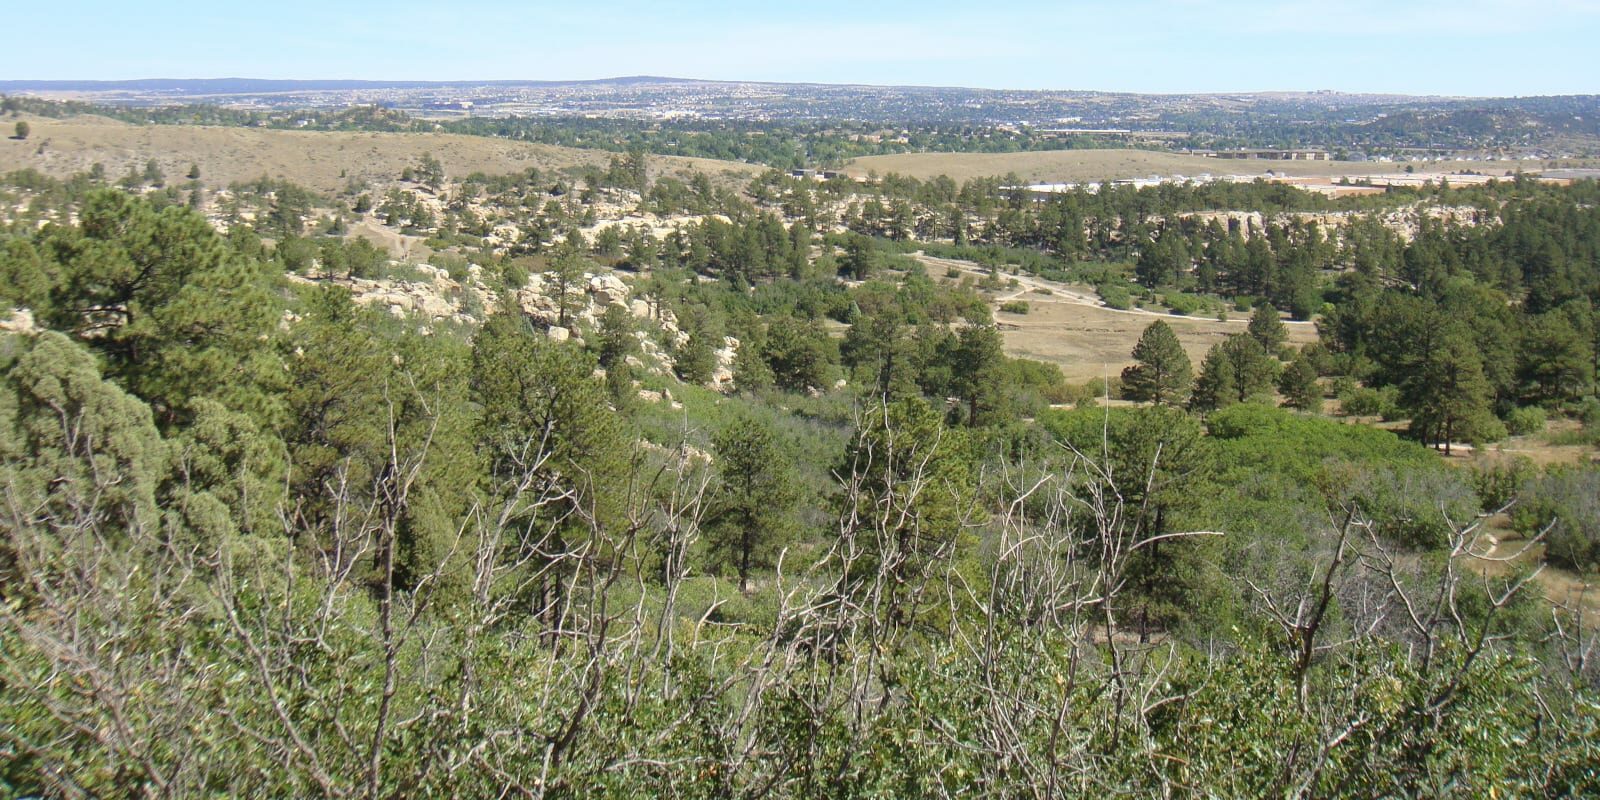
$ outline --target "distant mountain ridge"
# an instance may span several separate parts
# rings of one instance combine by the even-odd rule
[[[27,94],[68,104],[57,109],[35,106],[38,113],[108,113],[105,109],[151,109],[132,120],[196,123],[395,129],[452,123],[465,132],[538,139],[549,132],[506,120],[555,118],[586,121],[591,145],[616,145],[621,129],[599,136],[597,127],[636,125],[642,132],[662,123],[748,128],[738,135],[767,133],[773,125],[860,126],[860,130],[826,133],[853,142],[912,144],[913,130],[969,140],[960,146],[1005,150],[1010,144],[977,141],[973,129],[995,129],[1003,137],[1061,138],[1085,134],[1102,136],[1095,146],[1153,145],[1162,149],[1318,148],[1336,153],[1420,156],[1461,152],[1539,157],[1600,155],[1600,96],[1473,98],[1337,92],[1330,90],[1148,94],[1070,89],[1057,90],[736,81],[638,75],[584,80],[411,81],[235,78],[100,80],[0,80],[0,92],[14,109]],[[708,132],[727,139],[710,151],[691,153],[729,159],[741,151],[727,130]],[[915,148],[952,146],[924,138]],[[576,144],[572,136],[546,143]],[[366,118],[381,108],[383,119]],[[677,147],[669,137],[660,146]]]
[[[101,92],[114,91],[169,92],[194,95],[390,89],[413,89],[520,86],[539,87],[614,85],[625,86],[696,83],[703,81],[655,76],[626,76],[612,78],[573,80],[504,80],[408,81],[319,79],[205,78],[156,78],[117,80],[0,80],[0,92],[27,91],[68,91]]]

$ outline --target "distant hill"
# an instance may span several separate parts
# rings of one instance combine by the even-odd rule
[[[263,177],[283,178],[321,192],[334,193],[351,184],[388,182],[429,152],[441,160],[448,175],[459,177],[475,172],[506,174],[534,168],[557,172],[606,167],[611,154],[606,152],[458,134],[274,130],[244,127],[135,125],[99,117],[80,116],[63,119],[30,118],[33,131],[26,141],[0,137],[0,173],[29,168],[57,177],[66,177],[100,163],[114,177],[153,160],[172,178],[186,174],[191,164],[197,166],[206,185],[215,188]],[[651,156],[652,172],[685,178],[699,172],[728,187],[741,187],[763,167],[742,163],[670,156]]]
[[[693,83],[693,80],[652,76],[630,76],[602,79],[557,81],[519,80],[481,81],[399,81],[324,79],[312,80],[237,78],[158,78],[123,80],[0,80],[0,93],[19,92],[156,92],[182,96],[203,96],[320,91],[392,90],[492,87],[550,87],[607,85],[630,86],[666,83]]]
[[[537,119],[626,120],[655,126],[691,120],[762,125],[851,123],[884,129],[852,132],[875,140],[895,140],[908,129],[936,127],[965,131],[976,128],[1070,133],[1075,128],[1119,132],[1131,137],[1156,137],[1172,149],[1319,148],[1353,155],[1378,154],[1430,157],[1466,154],[1548,158],[1600,156],[1600,95],[1511,98],[1419,97],[1327,91],[1233,92],[1157,95],[1079,90],[1005,90],[952,87],[846,85],[702,80],[659,76],[631,76],[588,80],[403,81],[366,80],[288,80],[248,78],[0,81],[0,94],[41,96],[102,107],[148,108],[202,105],[242,113],[293,113],[371,108],[437,121],[519,118]]]

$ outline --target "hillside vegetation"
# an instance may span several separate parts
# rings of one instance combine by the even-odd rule
[[[1600,573],[1599,471],[1600,186],[1517,179],[1466,188],[1432,185],[1339,201],[1268,182],[1079,190],[1036,202],[991,180],[804,180],[768,170],[732,188],[635,148],[574,169],[517,163],[504,172],[468,172],[444,150],[408,154],[357,183],[323,190],[261,176],[224,185],[202,164],[175,170],[141,152],[122,170],[5,173],[0,190],[0,793],[23,796],[712,797],[1586,796],[1600,793],[1600,636],[1588,587]],[[1068,305],[1125,323],[1084,351],[1107,353],[1118,336],[1126,357],[1076,376],[1022,346]],[[1464,457],[1514,436],[1570,448],[1572,464]],[[393,257],[371,243],[373,233],[426,248],[427,263]],[[316,134],[333,149],[368,134]]]

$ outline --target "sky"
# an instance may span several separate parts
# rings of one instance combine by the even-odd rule
[[[557,3],[468,0],[457,2],[298,0],[182,2],[110,0],[63,0],[22,5],[10,12],[0,40],[0,79],[254,78],[412,80],[558,80],[650,75],[705,79],[1155,92],[1305,90],[1487,96],[1600,93],[1600,0],[1171,0],[972,2],[873,0],[802,0],[793,3],[611,0]]]

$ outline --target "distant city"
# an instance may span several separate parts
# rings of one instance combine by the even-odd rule
[[[434,122],[548,118],[608,120],[646,124],[717,122],[752,124],[855,123],[886,126],[889,137],[928,125],[984,129],[961,134],[1010,136],[1025,130],[1030,140],[1092,140],[1099,145],[1152,147],[1226,157],[1251,157],[1251,150],[1277,151],[1265,156],[1301,159],[1560,158],[1600,154],[1600,97],[1456,98],[1338,93],[1331,91],[1157,95],[1077,91],[1024,91],[957,88],[705,81],[662,77],[628,77],[589,81],[396,82],[227,79],[108,81],[0,81],[0,93],[139,109],[192,105],[266,114],[256,123],[284,127],[328,127],[325,118],[294,115],[371,106]]]

